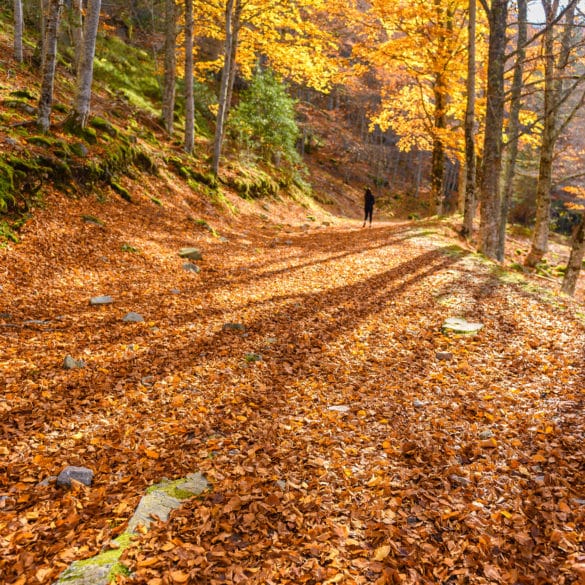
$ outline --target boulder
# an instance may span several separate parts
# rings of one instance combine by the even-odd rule
[[[225,331],[234,331],[245,332],[246,330],[246,326],[240,323],[225,323],[221,328]]]
[[[470,322],[462,318],[453,317],[447,319],[442,326],[442,331],[445,333],[451,333],[467,335],[474,335],[481,330],[484,326],[483,324]]]
[[[103,296],[98,296],[90,298],[90,305],[105,305],[112,304],[114,301],[112,297],[108,295],[101,295]]]
[[[75,369],[79,369],[84,368],[86,364],[83,360],[75,360],[71,355],[67,355],[64,360],[63,365],[63,369],[70,370]]]
[[[130,312],[123,317],[123,321],[133,323],[144,322],[144,317],[139,314],[134,312]]]
[[[198,274],[201,270],[198,266],[190,262],[188,262],[183,264],[183,269],[188,272],[192,272],[193,273]]]

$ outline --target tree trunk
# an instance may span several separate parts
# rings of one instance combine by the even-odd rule
[[[464,215],[461,233],[463,237],[467,238],[471,236],[473,231],[473,225],[476,209],[476,164],[475,131],[475,106],[476,92],[475,88],[476,70],[476,0],[469,0],[468,33],[467,93],[467,99],[464,128],[465,134],[465,183],[463,211]]]
[[[165,7],[166,32],[165,39],[164,83],[163,92],[162,115],[164,126],[169,136],[173,133],[174,116],[176,81],[176,11],[175,0],[166,0]]]
[[[497,258],[500,262],[504,260],[505,250],[507,221],[512,197],[514,176],[518,151],[518,145],[520,130],[519,118],[522,102],[523,76],[525,56],[526,52],[525,47],[527,39],[527,0],[518,0],[518,17],[517,50],[511,93],[511,101],[507,137],[507,149],[503,185],[503,193],[501,209],[501,218],[498,235]]]
[[[227,114],[228,106],[227,100],[229,95],[229,82],[231,74],[233,43],[234,38],[233,31],[234,5],[234,0],[228,0],[226,7],[224,58],[224,64],[221,78],[219,96],[219,106],[216,123],[212,169],[213,173],[217,176],[219,172],[220,159],[224,134],[225,124]]]
[[[72,13],[71,15],[73,40],[75,55],[76,74],[78,78],[81,74],[84,50],[84,29],[83,8],[83,4],[82,0],[72,0]]]
[[[569,260],[562,284],[561,291],[573,297],[585,255],[585,212],[584,212],[579,223],[574,232],[573,237],[572,247]]]
[[[242,7],[242,0],[236,0],[232,28],[233,32],[232,43],[231,42],[230,72],[228,88],[228,93],[226,101],[226,112],[225,114],[226,120],[231,107],[233,91],[237,70],[237,51],[238,45]]]
[[[22,0],[14,0],[14,57],[17,62],[22,63],[24,59],[23,52],[23,13]]]
[[[542,0],[546,18],[546,27],[544,35],[544,107],[543,126],[539,164],[539,173],[537,187],[537,205],[535,225],[530,250],[524,264],[529,267],[533,267],[541,260],[548,250],[548,243],[551,209],[551,196],[554,152],[559,124],[560,113],[559,108],[561,104],[563,89],[562,74],[568,63],[569,59],[572,30],[574,22],[575,3],[571,5],[567,11],[565,27],[561,42],[561,50],[558,51],[554,34],[554,26],[558,5],[558,1]],[[558,63],[555,64],[555,57],[558,53]]]
[[[188,153],[192,153],[194,148],[194,106],[193,63],[193,30],[194,26],[193,17],[193,0],[185,0],[185,127],[184,150]]]
[[[45,40],[44,45],[44,51],[42,65],[42,82],[38,109],[37,124],[42,132],[48,132],[50,125],[50,117],[53,100],[54,82],[57,58],[58,31],[62,6],[62,0],[50,0],[49,5],[49,10],[46,20],[46,29],[44,35]]]
[[[445,113],[445,101],[444,86],[442,82],[442,77],[440,74],[436,76],[435,85],[435,102],[434,125],[436,131],[433,141],[433,146],[431,168],[431,189],[434,201],[436,215],[441,215],[444,210],[445,172],[445,151],[441,131],[445,129],[447,124]]]
[[[481,207],[480,230],[480,252],[490,258],[495,258],[497,250],[498,228],[500,217],[500,200],[499,183],[501,167],[502,136],[504,112],[504,70],[506,43],[506,31],[508,8],[508,0],[493,0],[488,16],[490,29],[488,63],[487,100],[483,156],[483,164],[480,188]]]
[[[91,93],[93,78],[93,68],[101,5],[101,0],[89,0],[86,15],[84,31],[84,41],[81,64],[77,82],[77,94],[74,109],[68,121],[74,128],[85,128],[88,122],[90,111]]]

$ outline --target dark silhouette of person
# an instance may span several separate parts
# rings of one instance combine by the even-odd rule
[[[364,195],[364,207],[365,215],[364,222],[362,227],[365,227],[369,218],[369,224],[371,228],[372,223],[373,211],[375,199],[373,194],[369,187],[366,187]]]

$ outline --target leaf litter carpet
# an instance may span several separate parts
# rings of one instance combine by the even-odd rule
[[[517,285],[500,281],[489,266],[408,224],[380,224],[364,231],[350,224],[307,230],[266,225],[234,228],[225,242],[172,217],[151,218],[137,210],[130,221],[114,209],[103,227],[77,220],[62,224],[45,212],[44,225],[32,225],[20,245],[2,253],[0,508],[0,581],[7,584],[50,583],[74,560],[94,556],[122,532],[146,486],[201,470],[213,488],[140,537],[122,556],[132,576],[116,576],[119,583],[398,584],[564,584],[585,582],[584,329],[570,308],[543,299]],[[65,490],[40,483],[67,465],[83,465],[96,471],[93,486]],[[486,326],[475,338],[444,335],[440,325],[449,316],[463,316]],[[183,271],[177,249],[194,243],[204,252],[199,276]],[[90,296],[110,294],[116,302],[107,307],[89,307]],[[84,369],[62,370],[63,359],[68,354],[87,363]],[[122,323],[129,310],[143,314],[145,323]],[[245,331],[224,329],[226,323],[245,324]],[[453,354],[451,359],[437,359],[437,351]]]

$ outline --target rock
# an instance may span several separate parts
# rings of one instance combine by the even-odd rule
[[[449,361],[453,359],[453,354],[450,352],[437,352],[436,355],[437,360],[444,361]]]
[[[12,314],[8,313],[0,313],[0,319],[7,320],[11,320],[12,318]],[[1,287],[0,289],[1,291]]]
[[[98,296],[90,298],[90,305],[105,305],[112,304],[114,301],[112,297],[108,295],[101,295],[103,296]]]
[[[49,476],[37,484],[37,487],[47,487],[51,484],[57,481],[57,476]]]
[[[240,323],[226,323],[222,326],[222,330],[227,331],[231,330],[234,331],[245,332],[246,330],[246,326]]]
[[[453,474],[449,476],[449,479],[452,483],[457,484],[462,486],[466,486],[470,484],[470,480],[464,477]]]
[[[183,269],[189,272],[195,273],[195,274],[199,273],[201,269],[196,265],[192,263],[188,262],[183,264]]]
[[[76,369],[80,369],[84,368],[86,364],[83,360],[76,360],[68,354],[64,360],[63,365],[63,369],[69,370]]]
[[[123,317],[123,321],[133,323],[144,322],[144,318],[139,314],[134,312],[130,312]]]
[[[179,289],[175,288],[174,288],[170,290],[170,292],[171,294],[176,295],[181,294],[181,291]]]
[[[416,408],[423,408],[425,405],[425,403],[417,399],[416,398],[413,402],[413,406]]]
[[[336,406],[331,406],[326,410],[337,412],[345,413],[350,411],[350,407],[346,405],[334,405]]]
[[[479,435],[479,438],[482,440],[486,440],[491,438],[494,437],[494,434],[490,429],[482,431]]]
[[[293,245],[293,241],[289,240],[285,240],[287,241],[284,241],[284,244],[288,246],[292,246]]]
[[[466,335],[474,335],[484,327],[482,323],[475,323],[469,322],[462,318],[452,317],[454,318],[449,318],[442,324],[442,331],[445,333],[449,332]]]
[[[179,252],[179,256],[182,258],[186,258],[191,260],[195,260],[195,261],[203,259],[202,255],[199,249],[190,247],[186,248],[182,248]]]
[[[286,481],[282,480],[276,480],[276,485],[284,492],[287,486]]]
[[[12,147],[18,146],[19,142],[11,137],[5,137],[4,140],[4,142],[10,146],[14,146]]]
[[[71,482],[76,481],[82,483],[83,485],[90,486],[93,480],[94,472],[90,469],[83,467],[69,466],[62,470],[56,480],[57,485],[63,487],[71,487]]]

